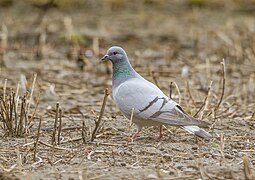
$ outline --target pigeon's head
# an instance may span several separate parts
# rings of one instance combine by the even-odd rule
[[[119,61],[126,60],[126,56],[127,56],[125,52],[122,48],[117,46],[112,46],[114,47],[109,48],[106,54],[102,59],[104,61],[109,60],[113,62],[114,63]]]

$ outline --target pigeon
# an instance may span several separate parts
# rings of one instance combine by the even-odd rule
[[[162,130],[162,125],[167,125],[178,126],[182,128],[188,132],[193,134],[199,137],[207,140],[211,138],[211,134],[207,132],[200,127],[208,127],[210,123],[200,120],[196,119],[185,112],[180,106],[180,105],[164,94],[157,86],[150,82],[145,79],[135,71],[130,63],[127,55],[123,48],[116,46],[112,46],[114,47],[109,48],[107,52],[102,59],[102,61],[110,60],[112,63],[113,74],[112,75],[112,95],[115,102],[119,109],[123,113],[126,118],[130,119],[132,113],[133,111],[133,123],[135,123],[137,127],[137,131],[131,138],[136,138],[139,134],[143,127],[154,126],[160,126],[160,133],[159,138],[163,137]]]

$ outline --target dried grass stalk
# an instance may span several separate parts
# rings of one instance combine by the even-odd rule
[[[41,127],[42,117],[40,117],[38,128],[36,139],[36,141],[34,143],[34,156],[33,157],[35,163],[36,160],[36,155],[38,143],[40,134]]]
[[[99,120],[95,121],[95,127],[92,133],[91,141],[93,141],[95,139],[97,130],[98,130],[100,124],[104,111],[108,96],[109,96],[108,88],[106,88],[104,93],[104,97],[103,102],[101,108],[100,114],[98,119]]]
[[[178,86],[176,82],[173,81],[172,83],[175,85],[179,98],[178,99],[178,103],[180,106],[181,102],[181,94]]]
[[[59,112],[59,121],[58,134],[58,145],[60,145],[60,141],[62,128],[62,110],[60,107]]]
[[[26,108],[27,104],[27,99],[26,95],[22,97],[21,101],[20,112],[18,112],[18,107],[15,93],[12,90],[11,93],[4,98],[0,96],[0,115],[2,119],[3,125],[2,127],[4,131],[4,136],[15,137],[24,137],[26,130],[28,127],[26,123],[27,121],[27,112]]]
[[[220,146],[220,154],[221,152],[220,166],[222,166],[222,163],[225,163],[225,157],[224,153],[225,143],[225,138],[223,132],[220,137],[220,143],[221,141]]]
[[[249,164],[250,164],[249,161],[248,157],[245,155],[243,158],[244,171],[245,177],[246,180],[254,180],[255,178],[255,176],[252,172],[252,170]]]
[[[84,145],[86,142],[86,130],[85,121],[83,121],[82,124],[82,138]]]
[[[220,98],[215,108],[214,109],[215,113],[217,111],[219,107],[222,102],[225,90],[225,78],[226,80],[225,75],[225,70],[226,72],[225,67],[225,59],[223,59],[221,63],[222,67],[222,89],[221,93]]]
[[[56,141],[56,137],[57,125],[59,114],[59,103],[57,103],[56,106],[55,118],[53,131],[52,138],[52,145],[55,145]]]

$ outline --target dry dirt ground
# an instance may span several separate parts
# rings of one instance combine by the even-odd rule
[[[0,18],[2,26],[1,33],[1,70],[0,74],[1,102],[0,131],[0,179],[250,179],[254,179],[255,153],[255,2],[250,0],[242,1],[215,1],[195,0],[170,1],[162,0],[124,1],[118,0],[96,1],[89,0],[82,2],[56,1],[57,7],[46,9],[41,6],[44,2],[28,1],[6,1],[1,1]],[[106,87],[111,93],[111,64],[100,63],[100,58],[111,45],[119,45],[125,48],[135,69],[148,80],[156,83],[166,94],[170,94],[170,83],[175,82],[180,92],[173,83],[171,87],[171,97],[181,105],[185,111],[212,124],[208,130],[215,137],[209,141],[198,139],[179,128],[167,126],[164,130],[164,137],[157,141],[158,127],[144,128],[140,137],[132,142],[128,142],[129,132],[129,120],[124,118],[109,95],[101,122],[94,141],[90,141],[95,126],[95,122],[99,117]],[[13,135],[7,127],[6,120],[11,114],[9,97],[12,91],[16,92],[18,86],[19,90],[14,98],[17,108],[16,117],[11,118]],[[27,90],[27,95],[25,111],[25,118],[21,118],[21,100]],[[19,132],[16,127],[20,119],[24,120]],[[56,113],[59,121],[54,131]],[[55,110],[58,102],[61,111]],[[134,124],[130,132],[136,131]],[[33,88],[33,80],[37,74]],[[39,130],[40,118],[41,126]]]

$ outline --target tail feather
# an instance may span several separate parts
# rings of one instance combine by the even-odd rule
[[[197,126],[182,126],[182,128],[188,132],[197,136],[208,140],[208,139],[212,138],[212,135],[208,133],[208,132],[201,128]]]

